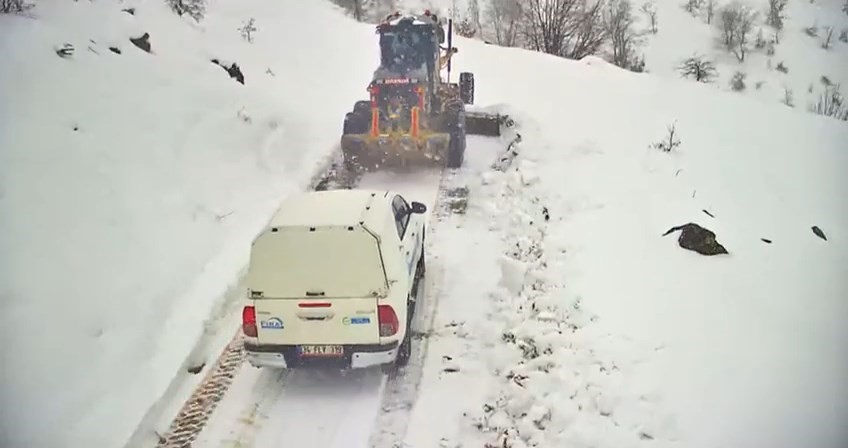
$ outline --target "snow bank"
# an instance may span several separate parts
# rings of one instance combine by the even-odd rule
[[[204,323],[224,291],[235,282],[247,258],[250,242],[285,193],[303,188],[324,157],[336,146],[344,113],[362,96],[376,58],[370,27],[345,20],[324,3],[304,5],[293,0],[269,3],[254,1],[212,3],[207,17],[199,25],[175,16],[162,2],[43,2],[27,17],[0,16],[0,236],[0,293],[3,345],[0,445],[7,447],[88,446],[121,446],[152,403],[160,397],[203,330]],[[236,82],[209,59],[238,63],[245,76],[245,86]],[[251,17],[257,18],[253,44],[243,40],[237,29]],[[149,32],[152,55],[133,46],[128,39]],[[53,51],[68,42],[76,48],[71,58],[61,58]],[[134,6],[134,14],[121,11]]]
[[[520,123],[522,138],[518,156],[504,173],[486,172],[472,189],[468,215],[449,227],[452,241],[475,255],[482,223],[493,221],[506,263],[478,261],[463,276],[475,279],[476,290],[444,291],[427,363],[443,366],[445,354],[461,364],[456,377],[429,366],[411,424],[408,438],[412,446],[431,446],[441,441],[448,446],[599,446],[680,445],[689,447],[736,446],[789,447],[807,445],[837,448],[848,436],[842,422],[848,418],[848,391],[843,380],[848,374],[848,332],[841,318],[848,313],[846,270],[848,263],[848,204],[845,200],[848,128],[841,122],[685,81],[628,73],[591,60],[572,61],[460,39],[461,56],[454,69],[475,72],[478,104],[509,104],[507,111]],[[692,221],[713,230],[731,254],[708,258],[677,247],[677,235],[661,236],[669,228]],[[439,410],[429,396],[455,397],[460,383],[468,387],[454,411]],[[675,124],[681,144],[669,154],[652,147]],[[457,316],[467,316],[461,337],[450,330]],[[827,242],[817,237],[810,228],[815,225],[825,231]]]

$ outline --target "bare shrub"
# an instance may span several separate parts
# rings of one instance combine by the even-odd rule
[[[694,16],[696,16],[700,10],[703,5],[704,0],[686,0],[686,2],[683,6],[685,10]]]
[[[813,37],[818,37],[818,34],[819,30],[817,26],[814,25],[809,27],[804,28],[804,31],[808,36]]]
[[[746,87],[745,80],[747,76],[746,74],[740,71],[736,71],[733,76],[730,82],[730,85],[733,91],[743,91]]]
[[[844,29],[840,32],[839,39],[840,41],[846,43],[848,43],[848,29]]]
[[[455,32],[459,35],[463,37],[470,38],[474,37],[477,33],[477,29],[469,17],[463,17],[462,19],[454,21],[454,26]]]
[[[17,14],[25,12],[34,7],[34,4],[26,0],[0,0],[0,14]]]
[[[199,22],[205,14],[206,10],[206,0],[166,0],[171,9],[180,16],[186,15]]]
[[[790,107],[794,107],[794,97],[792,89],[790,89],[786,87],[784,87],[784,95],[783,102],[786,106]]]
[[[699,82],[710,83],[718,74],[716,68],[713,62],[706,60],[701,56],[696,55],[685,59],[678,68],[678,70],[683,78],[693,78]]]
[[[676,122],[675,122],[668,126],[666,136],[661,140],[651,145],[652,148],[660,150],[664,152],[670,152],[680,146],[681,142],[677,135],[676,126]]]
[[[789,72],[788,67],[787,68],[782,60],[781,63],[780,61],[775,69],[785,74]]]
[[[255,18],[250,18],[247,22],[243,24],[239,30],[243,38],[250,43],[254,42],[253,41],[253,33],[257,31],[255,24]]]
[[[841,94],[839,90],[839,84],[826,87],[825,91],[821,94],[817,102],[809,107],[810,111],[819,115],[831,117],[843,121],[848,121],[848,104],[846,104],[845,99]]]

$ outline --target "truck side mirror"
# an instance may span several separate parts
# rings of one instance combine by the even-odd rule
[[[419,202],[413,201],[411,203],[411,212],[415,214],[422,214],[426,212],[427,208],[425,204]]]

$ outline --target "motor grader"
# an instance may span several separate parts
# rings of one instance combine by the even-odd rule
[[[341,145],[346,168],[369,171],[390,167],[417,167],[423,165],[436,165],[457,168],[463,164],[467,134],[499,135],[499,117],[483,113],[468,113],[464,107],[474,102],[474,75],[468,72],[460,73],[458,83],[450,82],[451,58],[457,51],[452,42],[453,29],[452,20],[448,21],[446,34],[443,22],[434,14],[426,11],[421,15],[402,15],[398,13],[389,16],[375,28],[379,36],[380,62],[368,86],[369,100],[358,101],[345,117]]]

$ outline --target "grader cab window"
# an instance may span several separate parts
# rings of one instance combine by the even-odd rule
[[[406,27],[395,27],[383,31],[380,38],[381,54],[381,62],[384,67],[394,72],[404,74],[414,70],[427,69],[429,59],[432,59],[435,51],[432,40],[432,28],[424,26],[408,26]]]

